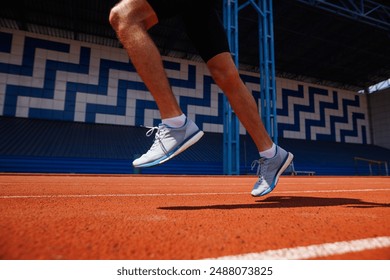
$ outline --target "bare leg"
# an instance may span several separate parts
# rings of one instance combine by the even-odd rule
[[[254,99],[245,85],[239,76],[237,69],[231,57],[230,53],[222,53],[217,55],[208,61],[207,64],[213,78],[219,87],[224,91],[235,113],[238,117],[240,121],[249,133],[254,141],[259,151],[270,149],[273,143],[264,127],[258,112],[255,100]]]
[[[110,22],[127,52],[138,73],[152,94],[158,106],[162,118],[169,118],[181,115],[182,112],[174,96],[162,64],[161,56],[157,48],[147,32],[148,29],[158,22],[157,16],[146,0],[123,0],[111,10],[110,17]],[[262,123],[258,113],[255,101],[242,81],[239,76],[235,65],[229,53],[222,53],[209,60],[207,64],[214,79],[218,85],[225,93],[236,114],[253,139],[259,151],[263,151],[272,147],[272,141],[266,131]]]
[[[180,116],[182,112],[174,96],[165,72],[163,67],[161,55],[147,31],[151,27],[158,22],[157,17],[153,10],[146,0],[121,0],[111,11],[109,20],[117,35],[127,52],[138,73],[153,96],[159,109],[162,119]]]

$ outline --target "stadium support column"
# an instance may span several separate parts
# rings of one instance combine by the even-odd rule
[[[248,6],[252,6],[258,14],[259,49],[260,89],[260,95],[259,114],[260,114],[266,129],[273,141],[277,144],[278,137],[276,107],[276,89],[275,70],[274,47],[272,0],[255,0],[241,1],[240,5],[237,0],[223,0],[223,12],[224,24],[234,61],[238,68],[239,62],[239,47],[238,36],[239,32],[238,23],[238,15],[240,11]],[[225,96],[224,98],[224,150],[224,174],[232,175],[233,174],[239,174],[239,122],[236,116],[232,110]]]
[[[223,123],[224,127],[223,136],[223,170],[225,175],[239,175],[240,171],[239,135],[240,137],[239,128],[239,121],[237,117],[234,113],[225,95],[222,100],[224,105],[223,112]],[[236,65],[238,66],[238,0],[223,0],[223,13],[224,25],[228,39],[232,56]]]
[[[249,1],[258,13],[259,46],[260,82],[260,94],[261,100],[260,109],[260,113],[266,129],[273,141],[277,144],[278,138],[277,122],[276,103],[276,83],[275,70],[274,47],[273,18],[272,0],[258,0],[256,5],[253,0]]]

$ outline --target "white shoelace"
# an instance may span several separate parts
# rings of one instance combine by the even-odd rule
[[[152,135],[155,130],[157,130],[156,134],[155,135],[155,139],[153,144],[149,150],[148,152],[151,151],[155,150],[159,143],[161,147],[161,148],[166,155],[168,152],[165,148],[162,142],[162,138],[163,140],[165,136],[168,131],[167,127],[164,125],[160,125],[156,127],[151,127],[145,126],[145,127],[150,129],[146,132],[146,136],[149,137]]]
[[[263,178],[263,164],[266,159],[265,158],[261,158],[258,160],[254,160],[251,165],[251,170],[253,170],[256,166],[258,164],[257,172],[256,173],[259,177],[259,179]]]

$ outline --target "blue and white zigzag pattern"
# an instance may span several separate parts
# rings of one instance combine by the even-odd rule
[[[123,49],[110,48],[68,40],[48,37],[8,30],[0,32],[0,115],[33,118],[128,125],[158,125],[160,116],[155,102],[136,72]],[[327,90],[308,85],[303,86],[295,82],[295,88],[283,88],[283,82],[280,78],[277,82],[278,94],[278,119],[279,135],[290,138],[368,143],[367,110],[361,96],[352,93],[342,94],[334,90]],[[169,58],[164,58],[164,66],[175,94],[183,111],[205,131],[223,132],[223,95],[210,76],[204,64]],[[246,73],[241,75],[246,84],[256,99],[259,99],[259,80],[256,74]],[[241,134],[246,132],[241,126]]]
[[[277,111],[278,117],[278,130],[281,135],[287,138],[291,138],[345,142],[368,143],[367,130],[366,108],[365,104],[361,104],[364,99],[360,95],[351,93],[341,95],[338,91],[310,86],[297,85],[296,89],[281,88],[281,97],[278,100],[278,107]]]

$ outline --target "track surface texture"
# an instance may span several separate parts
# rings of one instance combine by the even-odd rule
[[[176,260],[185,259],[236,258],[269,258],[276,253],[276,258],[317,259],[390,259],[390,177],[352,177],[282,176],[276,189],[269,195],[259,198],[251,197],[250,192],[256,178],[252,176],[220,176],[212,177],[190,176],[111,176],[24,174],[0,174],[0,259],[123,259],[134,260],[167,259]]]

